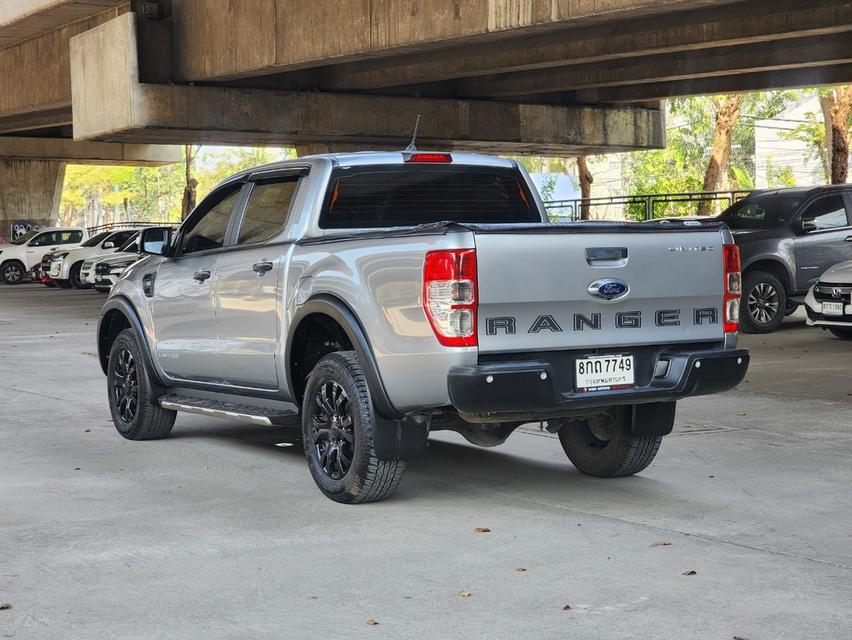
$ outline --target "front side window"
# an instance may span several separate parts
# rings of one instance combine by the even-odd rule
[[[58,243],[57,239],[59,235],[54,232],[45,232],[35,237],[30,241],[28,246],[36,247],[40,247]]]
[[[178,253],[182,255],[221,248],[224,244],[230,220],[240,193],[241,185],[234,185],[228,188],[220,190],[210,195],[196,210],[188,221],[183,231]]]
[[[81,246],[87,248],[95,247],[103,241],[108,237],[110,232],[101,232],[88,240]]]
[[[104,243],[108,242],[112,242],[114,247],[119,247],[125,243],[128,239],[136,234],[136,232],[132,230],[125,230],[113,233],[110,237],[106,239]]]
[[[842,195],[835,195],[820,199],[808,206],[802,216],[802,220],[810,226],[811,230],[824,230],[847,227],[849,223]]]
[[[283,231],[298,183],[298,177],[287,178],[255,184],[246,208],[238,239],[238,244],[251,244],[264,242],[274,237]]]

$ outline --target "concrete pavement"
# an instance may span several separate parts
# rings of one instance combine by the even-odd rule
[[[60,291],[27,285],[0,289],[0,600],[13,606],[0,612],[0,638],[30,639],[393,638],[733,639],[843,638],[852,636],[852,470],[852,381],[848,356],[852,346],[792,319],[776,335],[744,339],[753,350],[753,368],[741,389],[723,396],[693,399],[680,404],[675,434],[666,438],[654,465],[638,477],[606,481],[584,477],[573,469],[553,436],[525,426],[497,449],[477,449],[454,434],[436,434],[428,457],[411,463],[398,495],[384,503],[346,508],[322,498],[310,479],[295,430],[270,430],[181,414],[170,439],[139,444],[121,439],[111,425],[94,343],[97,311],[104,298],[94,292]]]

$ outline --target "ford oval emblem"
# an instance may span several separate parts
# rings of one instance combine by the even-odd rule
[[[619,299],[625,297],[629,291],[628,285],[622,281],[614,279],[601,279],[593,282],[589,285],[587,290],[589,294],[594,297],[609,301]]]

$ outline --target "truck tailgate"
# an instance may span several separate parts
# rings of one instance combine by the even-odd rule
[[[649,231],[633,228],[567,228],[563,231],[526,230],[491,232],[480,229],[475,231],[478,272],[478,340],[480,353],[527,352],[584,348],[599,348],[723,340],[723,237],[719,228],[660,231]]]

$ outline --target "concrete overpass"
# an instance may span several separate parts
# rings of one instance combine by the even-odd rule
[[[416,115],[421,113],[420,146],[477,150],[496,153],[568,155],[660,147],[665,143],[660,99],[673,96],[852,82],[852,2],[827,0],[312,0],[24,0],[4,0],[0,13],[0,165],[0,199],[9,165],[22,177],[13,188],[25,210],[28,203],[55,201],[56,182],[44,165],[106,154],[104,145],[129,144],[137,156],[113,155],[136,161],[156,160],[146,145],[190,142],[295,145],[301,153],[341,148],[401,148],[407,143]]]

